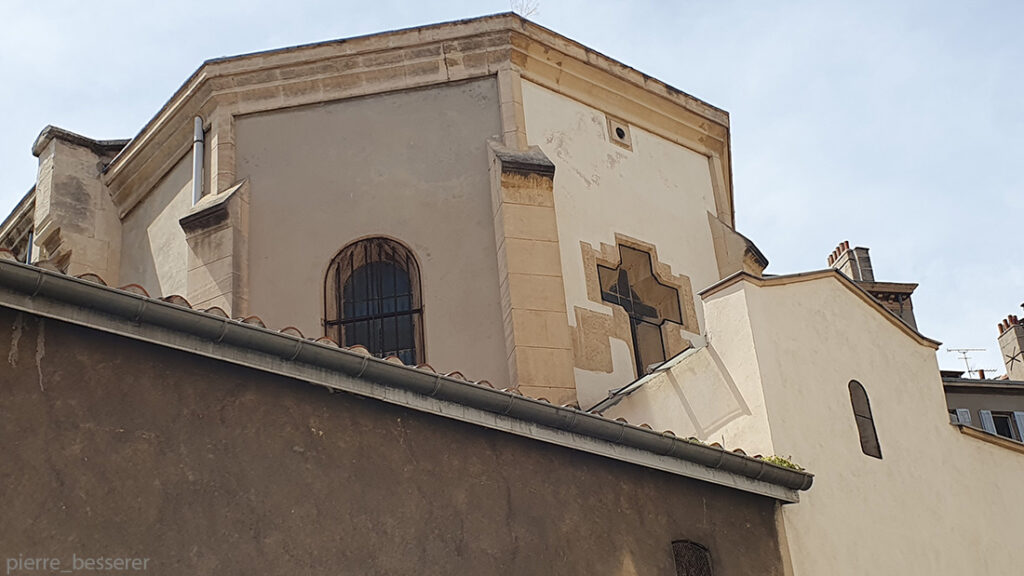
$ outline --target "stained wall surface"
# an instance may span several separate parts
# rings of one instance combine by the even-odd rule
[[[0,307],[0,370],[4,379],[0,400],[0,491],[6,518],[0,525],[0,555],[69,558],[73,555],[149,558],[147,574],[502,574],[675,575],[670,542],[687,538],[710,547],[716,576],[783,575],[774,500],[346,394],[330,394],[320,387]]]
[[[383,236],[402,241],[418,259],[422,280],[426,359],[437,371],[460,371],[470,378],[507,386],[508,370],[500,303],[495,238],[490,191],[487,138],[501,134],[495,78],[419,90],[393,93],[243,117],[236,120],[237,178],[250,180],[249,309],[273,327],[296,326],[307,336],[323,334],[324,278],[331,260],[346,244],[370,236]]]
[[[632,151],[610,142],[605,113],[524,80],[522,88],[528,143],[539,146],[556,165],[554,195],[564,282],[570,323],[575,324],[573,309],[579,307],[610,314],[610,307],[588,300],[580,242],[586,242],[598,249],[601,243],[615,245],[616,232],[656,246],[659,261],[670,265],[674,274],[688,275],[695,293],[720,279],[707,214],[716,212],[708,157],[631,126]],[[628,356],[618,353],[622,347],[613,347],[614,375],[577,370],[576,381],[580,393],[587,396],[587,386],[600,388],[600,398],[608,388],[620,387],[634,379],[634,368]],[[701,333],[704,320],[697,305],[699,327],[689,327],[692,333]]]

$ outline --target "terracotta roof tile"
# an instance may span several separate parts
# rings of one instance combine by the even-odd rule
[[[99,284],[105,286],[109,285],[98,275],[93,273],[86,273],[75,276],[76,278],[88,281]]]
[[[204,312],[213,315],[218,316],[222,318],[229,318],[228,314],[221,308],[216,306],[204,310]]]
[[[194,309],[188,301],[187,299],[179,295],[170,295],[159,299],[165,302],[182,307],[190,309]]]
[[[132,283],[134,284],[128,284],[119,288],[119,290],[133,293],[142,296],[146,297],[150,297],[149,293],[141,285]]]

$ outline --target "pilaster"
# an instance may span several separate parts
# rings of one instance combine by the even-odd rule
[[[490,149],[494,216],[499,274],[510,378],[510,382],[527,396],[546,398],[553,403],[562,404],[576,401],[572,344],[566,308],[553,195],[554,165],[536,145],[523,151],[492,142]]]

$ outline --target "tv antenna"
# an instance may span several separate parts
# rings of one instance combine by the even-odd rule
[[[969,375],[975,372],[971,367],[969,362],[970,358],[969,354],[972,352],[983,352],[987,349],[975,349],[963,348],[957,349],[947,348],[947,352],[950,352],[959,354],[964,362],[967,369],[966,371],[968,375]]]

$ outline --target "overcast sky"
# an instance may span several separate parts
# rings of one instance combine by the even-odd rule
[[[1024,2],[722,1],[600,2],[541,0],[535,21],[730,112],[737,225],[772,260],[768,272],[779,274],[824,268],[827,256],[840,241],[871,248],[877,280],[920,282],[913,303],[921,332],[945,343],[938,357],[944,369],[964,366],[946,348],[988,348],[988,353],[974,353],[975,367],[1003,369],[996,341],[996,324],[1008,314],[1020,314],[1024,295],[1024,177],[1024,32]],[[4,0],[0,5],[0,159],[0,220],[35,182],[36,162],[29,149],[41,129],[49,123],[98,139],[133,137],[204,59],[508,11],[509,1],[343,1],[137,2]]]

